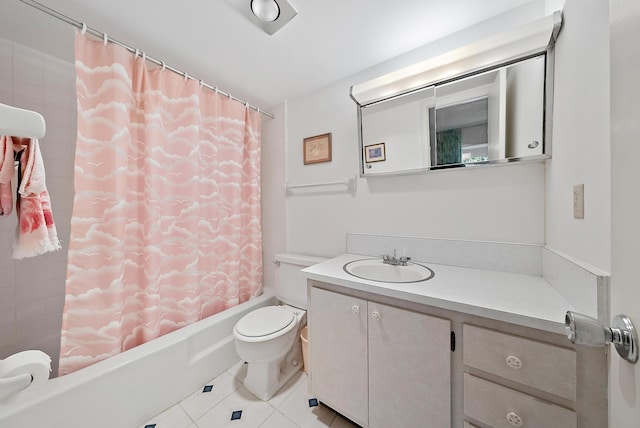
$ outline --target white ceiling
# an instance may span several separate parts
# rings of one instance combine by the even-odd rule
[[[138,49],[168,64],[264,109],[288,99],[311,91],[528,2],[524,0],[291,0],[299,15],[271,37],[257,27],[238,11],[239,7],[250,7],[248,0],[40,0],[43,4]],[[73,57],[73,27],[26,5],[18,0],[0,0],[0,36],[71,61]]]

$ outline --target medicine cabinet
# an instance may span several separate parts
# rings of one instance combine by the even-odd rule
[[[551,154],[551,122],[553,103],[553,48],[561,26],[561,13],[557,13],[513,30],[351,87],[351,97],[357,104],[360,147],[360,176],[403,174],[450,168],[490,165],[517,161],[547,159]]]

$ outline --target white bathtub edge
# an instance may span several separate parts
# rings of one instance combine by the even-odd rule
[[[137,427],[187,396],[238,361],[231,328],[243,315],[252,309],[276,303],[273,290],[265,289],[262,295],[242,304],[89,367],[30,388],[0,404],[0,426],[17,427],[86,428]],[[226,324],[229,334],[201,349],[193,349],[206,338],[208,328]]]

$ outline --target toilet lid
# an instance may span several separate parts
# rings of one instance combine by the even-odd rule
[[[296,319],[292,311],[276,306],[269,306],[255,310],[244,316],[239,320],[236,326],[236,331],[243,336],[252,337],[259,337],[269,335],[286,328]]]

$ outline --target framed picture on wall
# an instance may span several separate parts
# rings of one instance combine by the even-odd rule
[[[370,145],[364,147],[365,155],[365,162],[370,163],[375,162],[386,161],[385,144],[384,142]]]
[[[304,165],[317,163],[328,162],[332,161],[331,133],[323,134],[303,139],[303,157]]]

